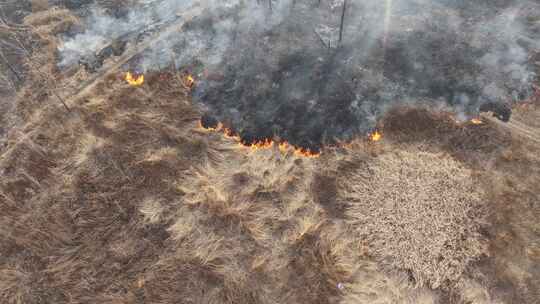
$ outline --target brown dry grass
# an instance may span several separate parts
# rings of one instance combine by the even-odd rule
[[[35,12],[47,10],[49,7],[49,1],[47,0],[31,0],[31,6],[32,12]]]
[[[29,95],[39,78],[30,77],[18,101],[18,114],[26,122],[11,129],[0,158],[0,303],[433,303],[538,303],[540,282],[538,233],[540,168],[539,147],[508,130],[488,122],[481,126],[457,124],[446,115],[419,109],[396,109],[383,122],[383,142],[373,143],[358,140],[344,148],[329,149],[318,159],[300,158],[291,153],[283,155],[276,150],[250,151],[215,133],[198,128],[199,113],[171,73],[150,73],[144,86],[133,88],[124,83],[120,74],[107,76],[83,98],[72,101],[72,114],[66,114],[49,98],[39,108]],[[522,121],[538,131],[528,112],[540,113],[537,104],[517,115]],[[32,23],[50,29],[58,19],[35,16]],[[68,79],[58,79],[62,85],[84,76],[78,74]],[[42,52],[52,63],[55,59],[52,52]]]
[[[365,164],[349,175],[341,182],[343,199],[350,204],[347,213],[358,233],[364,237],[371,247],[370,251],[384,265],[410,272],[412,282],[421,286],[427,284],[434,289],[446,283],[458,281],[471,261],[479,258],[485,251],[481,238],[477,234],[478,229],[483,225],[486,212],[484,195],[473,180],[471,170],[444,154],[424,152],[414,149],[401,149],[395,152],[388,152],[374,159],[357,160]]]

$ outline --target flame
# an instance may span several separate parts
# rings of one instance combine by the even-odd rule
[[[191,86],[193,85],[195,81],[193,77],[190,75],[189,74],[186,78],[186,80],[190,87]]]
[[[128,83],[129,84],[133,86],[139,86],[143,84],[144,82],[144,75],[141,75],[136,78],[135,79],[129,70],[126,74],[125,79]]]
[[[199,119],[199,127],[204,130],[209,131],[218,131],[222,129],[223,127],[222,123],[220,122],[217,123],[219,124],[215,127],[207,127],[203,126],[202,122]]]
[[[480,119],[478,118],[474,118],[469,121],[473,124],[476,125],[484,124],[482,123],[484,122]]]
[[[241,143],[243,146],[251,148],[252,150],[267,149],[272,148],[274,144],[274,142],[270,139],[266,139],[264,140],[249,144]]]
[[[274,147],[274,146],[278,146],[279,151],[283,154],[289,153],[289,150],[293,149],[294,155],[299,156],[312,158],[316,158],[320,156],[322,152],[316,152],[309,149],[297,147],[294,146],[285,141],[281,142],[278,144],[273,140],[269,138],[251,143],[248,143],[242,140],[240,136],[236,134],[230,128],[224,127],[222,123],[218,123],[218,125],[216,128],[208,127],[204,127],[199,120],[199,126],[204,129],[208,131],[221,131],[224,137],[236,141],[238,145],[244,148],[249,148],[254,151],[265,149],[270,149]]]
[[[195,82],[195,79],[191,74],[187,73],[182,79],[182,83],[185,88],[190,89],[194,86]]]
[[[380,141],[382,138],[382,134],[380,133],[376,130],[375,132],[374,132],[369,135],[369,139],[374,142]]]
[[[279,143],[279,148],[278,146],[279,150],[283,153],[285,153],[289,150],[290,146],[288,142],[284,141],[284,142]]]
[[[301,156],[311,158],[317,158],[319,157],[321,153],[312,151],[310,149],[300,148],[296,148],[295,146],[294,154],[298,156]]]
[[[241,143],[241,139],[240,136],[236,135],[232,130],[228,128],[224,128],[223,130],[224,132],[224,136],[229,139],[232,139],[240,143]]]
[[[321,154],[321,152],[312,151],[312,150],[306,148],[296,147],[290,144],[286,141],[282,141],[284,142],[279,143],[278,147],[280,152],[283,154],[285,154],[292,149],[293,150],[293,154],[297,156],[311,158],[318,158]]]

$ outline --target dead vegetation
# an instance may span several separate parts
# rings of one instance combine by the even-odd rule
[[[483,225],[486,212],[486,206],[482,194],[476,186],[470,170],[446,155],[424,152],[415,149],[409,150],[403,148],[395,152],[388,152],[374,159],[357,159],[363,165],[346,177],[347,182],[342,181],[341,194],[350,205],[347,214],[360,235],[364,237],[370,245],[370,251],[383,264],[410,272],[410,280],[419,286],[428,285],[434,289],[446,283],[458,281],[465,271],[468,264],[486,252],[477,231]]]
[[[540,280],[540,251],[538,234],[540,167],[538,146],[511,131],[486,122],[482,125],[457,124],[450,116],[421,109],[397,109],[382,120],[383,141],[374,143],[358,139],[345,147],[328,149],[317,160],[271,150],[254,151],[197,126],[200,115],[174,72],[147,73],[145,85],[134,88],[124,82],[120,73],[111,73],[70,105],[73,111],[68,115],[51,95],[38,97],[42,77],[30,74],[18,95],[16,116],[25,121],[10,127],[0,161],[0,303],[234,303],[538,303]],[[48,63],[41,69],[59,82],[58,92],[68,95],[71,85],[85,79],[84,73],[61,77],[54,68],[53,36],[77,20],[60,11],[41,11],[26,20],[45,42],[33,62]],[[516,112],[520,122],[537,131],[538,103],[532,102]]]

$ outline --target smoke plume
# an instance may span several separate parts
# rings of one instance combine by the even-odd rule
[[[476,113],[480,105],[487,102],[518,102],[528,97],[536,74],[530,59],[539,47],[540,19],[540,6],[528,1],[402,0],[254,0],[206,1],[176,0],[154,1],[139,1],[122,17],[109,16],[94,6],[88,18],[85,32],[66,38],[60,49],[63,58],[61,65],[74,64],[83,57],[95,54],[104,43],[135,31],[141,35],[159,31],[160,27],[179,19],[182,13],[200,5],[202,13],[184,25],[183,30],[163,40],[144,53],[138,62],[138,68],[144,71],[160,69],[171,64],[180,69],[188,69],[198,79],[192,95],[210,117],[207,121],[221,121],[248,142],[277,137],[295,145],[316,150],[322,146],[368,132],[387,109],[397,104],[419,104],[453,109],[457,115],[465,118]]]

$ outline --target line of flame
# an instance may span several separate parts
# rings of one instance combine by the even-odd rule
[[[250,143],[243,142],[239,135],[234,133],[231,129],[224,127],[220,121],[215,128],[209,127],[204,127],[199,120],[199,126],[203,129],[209,131],[222,131],[224,137],[237,141],[240,146],[250,148],[253,150],[266,149],[270,149],[276,144],[281,152],[285,154],[291,149],[295,155],[305,157],[316,158],[320,156],[322,152],[317,152],[306,148],[298,147],[290,144],[286,141],[276,143],[271,139],[266,139]],[[126,74],[125,79],[131,86],[138,86],[144,84],[144,75],[140,75],[135,79],[129,70]],[[190,74],[188,74],[183,78],[184,84],[187,88],[191,88],[195,83],[195,78]],[[379,141],[383,135],[376,130],[367,137],[374,142]],[[474,119],[470,121],[475,124],[483,123],[479,120],[475,121]]]
[[[280,152],[284,154],[291,150],[292,150],[295,155],[305,157],[314,158],[318,158],[321,154],[321,152],[316,152],[309,149],[294,146],[294,145],[289,144],[286,140],[278,143],[271,139],[266,139],[258,141],[251,143],[247,143],[243,141],[239,135],[234,133],[231,129],[224,127],[220,122],[215,128],[209,127],[204,127],[199,120],[199,126],[203,129],[207,131],[221,132],[225,138],[231,139],[237,142],[241,147],[245,148],[249,148],[254,151],[259,150],[266,149],[270,149],[277,145]]]
[[[470,121],[471,123],[475,125],[479,125],[483,124],[483,121],[479,118],[472,118]]]

